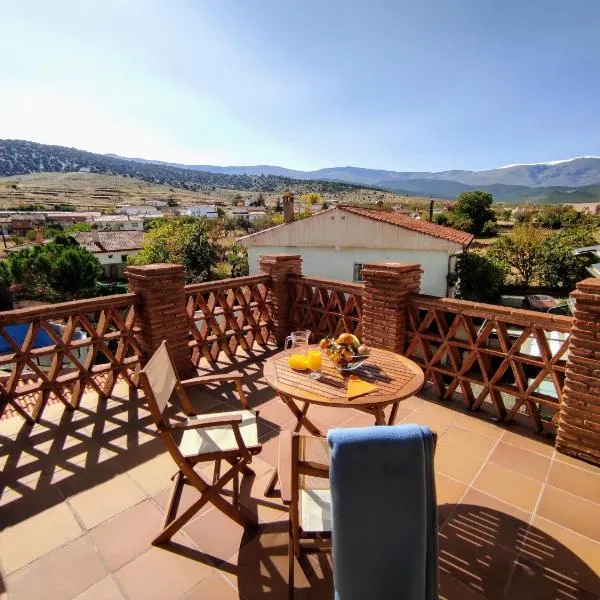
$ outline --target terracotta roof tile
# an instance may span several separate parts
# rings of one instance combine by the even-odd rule
[[[79,232],[73,237],[81,246],[94,253],[105,252],[128,251],[141,249],[144,233],[143,231],[121,231],[117,232],[107,231],[106,232],[98,231],[99,243],[93,241],[92,236],[92,232]]]
[[[384,222],[445,240],[463,245],[465,247],[471,243],[474,237],[472,234],[426,221],[415,219],[400,213],[384,210],[363,208],[347,205],[338,205],[339,209],[361,216]]]

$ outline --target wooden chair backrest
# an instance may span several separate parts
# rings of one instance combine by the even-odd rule
[[[170,357],[165,341],[163,341],[152,357],[140,372],[140,382],[148,403],[149,408],[153,418],[157,424],[166,424],[163,414],[168,402],[171,398],[176,390],[179,386],[179,380]]]

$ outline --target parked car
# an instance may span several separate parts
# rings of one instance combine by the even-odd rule
[[[541,312],[546,312],[550,313],[568,315],[572,313],[568,299],[557,299],[547,295],[538,294],[525,296],[522,304],[524,308]]]

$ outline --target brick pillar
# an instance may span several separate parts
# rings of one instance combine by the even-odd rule
[[[271,287],[270,294],[272,314],[272,338],[278,346],[282,346],[291,329],[290,318],[291,309],[288,292],[287,278],[289,274],[302,275],[302,259],[300,255],[275,254],[259,256],[259,270],[271,276]]]
[[[362,272],[364,284],[364,289],[362,299],[362,338],[366,345],[401,353],[405,350],[407,325],[407,317],[406,301],[409,294],[419,293],[422,270],[420,264],[382,263],[374,263],[364,265]]]
[[[163,341],[167,340],[168,347],[180,377],[185,378],[197,374],[191,362],[191,351],[188,346],[189,326],[186,310],[184,267],[178,264],[153,264],[141,266],[131,266],[126,269],[130,290],[136,294],[140,300],[137,316],[141,330],[138,337],[142,352],[143,365],[148,360]]]
[[[590,278],[577,284],[577,289],[570,295],[575,301],[574,319],[571,335],[564,389],[555,448],[562,452],[600,465],[600,279]]]

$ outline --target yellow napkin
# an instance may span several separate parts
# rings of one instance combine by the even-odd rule
[[[348,378],[347,395],[348,400],[362,396],[377,390],[377,386],[361,380],[358,376],[352,375]]]

